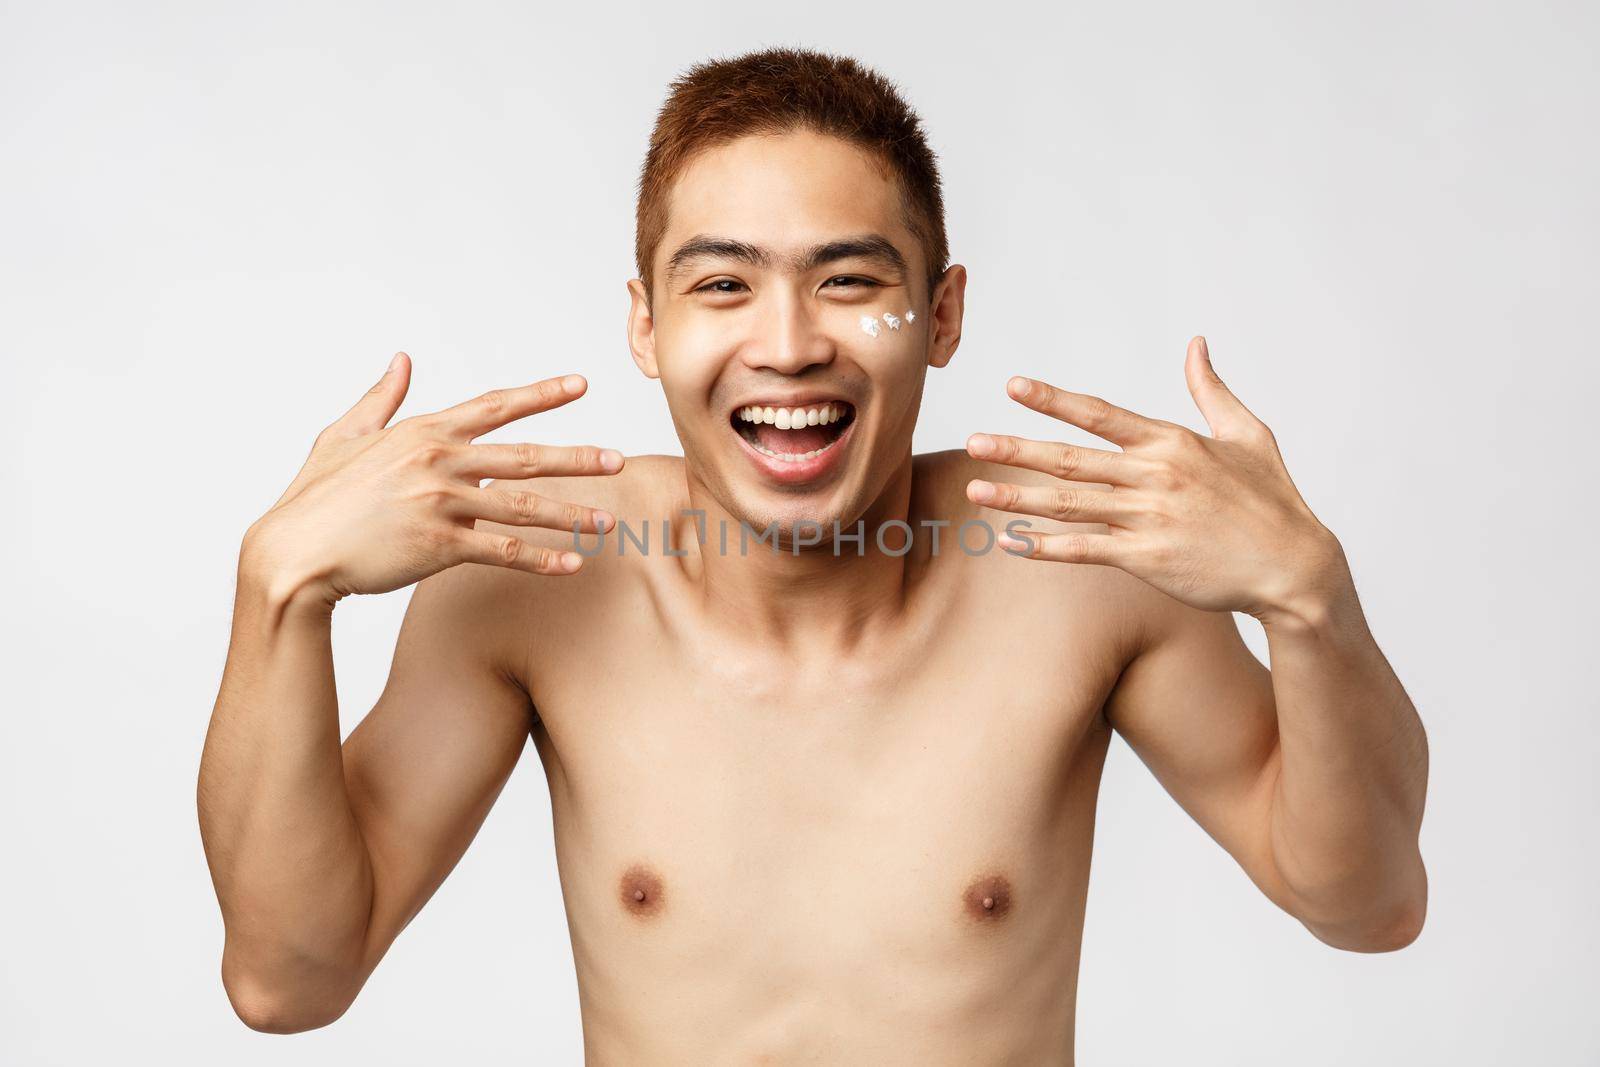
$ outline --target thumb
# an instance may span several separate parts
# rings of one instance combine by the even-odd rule
[[[396,352],[385,373],[354,406],[349,409],[334,425],[347,436],[358,436],[371,433],[386,426],[398,409],[408,391],[411,368],[409,356],[403,352]]]
[[[1254,422],[1254,417],[1222,381],[1212,366],[1207,343],[1203,336],[1195,336],[1189,343],[1185,363],[1185,375],[1190,393],[1215,437],[1221,438],[1237,436]]]

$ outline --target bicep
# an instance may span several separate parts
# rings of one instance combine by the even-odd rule
[[[429,577],[416,587],[402,624],[388,680],[373,709],[344,744],[345,775],[352,808],[371,859],[373,899],[368,938],[373,963],[435,891],[463,855],[519,759],[529,733],[532,705],[506,667],[499,647],[505,637],[494,595],[501,578],[490,568],[464,564]]]
[[[1231,613],[1198,611],[1169,600],[1159,611],[1151,639],[1124,671],[1107,705],[1107,718],[1177,803],[1238,861],[1253,881],[1275,900],[1281,897],[1267,833],[1278,758],[1277,720],[1270,673],[1246,647]]]

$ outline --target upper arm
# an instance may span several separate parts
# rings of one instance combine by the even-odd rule
[[[1106,707],[1107,718],[1180,806],[1232,855],[1267,896],[1282,905],[1288,899],[1273,862],[1268,831],[1278,760],[1277,718],[1270,673],[1246,647],[1231,613],[1200,611],[1161,596],[1161,604],[1152,609],[1147,639],[1119,680]]]
[[[372,862],[372,908],[368,926],[369,969],[452,870],[475,835],[518,760],[530,731],[532,706],[510,667],[504,618],[503,573],[494,568],[469,564],[453,567],[425,579],[415,588],[399,635],[387,683],[374,708],[344,742],[345,775],[351,806]]]

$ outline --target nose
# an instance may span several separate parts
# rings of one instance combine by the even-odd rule
[[[787,375],[798,375],[810,367],[831,363],[835,356],[835,345],[824,329],[814,309],[803,299],[790,291],[774,292],[772,306],[766,310],[756,334],[745,347],[745,362],[749,367],[771,369]]]

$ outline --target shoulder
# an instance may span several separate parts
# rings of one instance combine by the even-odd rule
[[[614,475],[546,477],[490,480],[484,487],[510,492],[532,493],[544,499],[608,511],[618,522],[636,526],[687,506],[682,457],[658,454],[625,456],[623,468]],[[513,535],[541,546],[565,549],[575,548],[572,530],[478,522],[478,528]],[[567,583],[597,569],[586,565],[576,576],[563,576],[544,584]],[[583,545],[593,543],[593,535],[583,535]]]
[[[427,580],[426,584],[451,587],[472,600],[475,609],[496,608],[495,616],[514,621],[519,628],[538,624],[538,619],[549,615],[548,608],[603,602],[607,591],[626,579],[627,566],[610,552],[604,560],[589,559],[577,574],[550,576],[486,565],[462,564]],[[537,477],[522,479],[492,479],[482,486],[487,490],[533,494],[547,500],[606,510],[620,522],[639,523],[652,517],[670,513],[685,494],[681,457],[651,454],[625,457],[623,469],[614,475]],[[573,530],[508,524],[479,519],[477,530],[516,537],[533,545],[558,550],[575,548]],[[595,536],[584,534],[578,547],[593,545]]]
[[[532,493],[544,499],[605,510],[621,521],[637,522],[647,518],[670,513],[687,498],[682,457],[657,454],[625,456],[623,469],[613,475],[540,477],[524,479],[498,479],[487,482],[484,487],[503,491]],[[554,530],[537,527],[515,527],[481,521],[478,527],[516,535],[536,544],[571,548],[573,535],[570,529]]]
[[[975,569],[985,583],[1003,591],[1009,610],[1041,620],[1057,617],[1062,610],[1077,615],[1087,612],[1124,634],[1143,633],[1157,620],[1169,615],[1175,602],[1141,580],[1115,567],[1020,558],[995,547],[989,552],[941,552],[942,557]],[[997,536],[1015,521],[1023,534],[1109,533],[1105,524],[1062,521],[1041,516],[997,510],[970,502],[965,491],[973,479],[1041,488],[1106,489],[1106,485],[1060,478],[1043,472],[976,459],[961,449],[920,454],[914,457],[912,513],[924,519],[947,518],[957,534],[965,523],[985,523]],[[968,533],[964,542],[976,549],[986,536],[980,532]]]
[[[1062,479],[1038,471],[976,459],[963,450],[953,449],[916,455],[913,459],[913,512],[928,516],[939,515],[957,522],[978,519],[988,522],[999,532],[1011,518],[1026,520],[1029,530],[1045,533],[1064,532],[1103,532],[1106,528],[1100,524],[1063,522],[1040,516],[1004,512],[970,502],[966,494],[967,485],[974,479],[1036,487],[1104,488],[1098,485]]]
[[[542,575],[495,566],[464,563],[423,579],[413,594],[413,612],[430,627],[437,639],[458,644],[457,654],[484,655],[527,685],[530,649],[564,646],[580,633],[591,632],[608,611],[640,592],[637,553],[621,558],[612,552],[589,559],[575,575]],[[639,522],[668,513],[684,494],[681,458],[667,455],[626,456],[623,468],[616,475],[489,480],[482,488],[509,492],[532,493],[546,499],[603,509],[621,521]],[[477,530],[516,537],[538,546],[564,551],[575,547],[573,531],[478,521]],[[594,545],[594,535],[582,535],[582,545]]]

